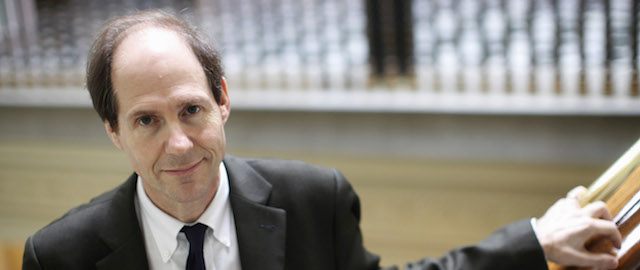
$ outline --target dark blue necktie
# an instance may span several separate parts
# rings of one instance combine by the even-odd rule
[[[205,270],[205,266],[203,254],[203,248],[205,233],[208,227],[206,225],[199,223],[192,226],[184,226],[181,231],[185,233],[190,245],[188,259],[187,258],[186,270]]]

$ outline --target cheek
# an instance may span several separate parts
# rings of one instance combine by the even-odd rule
[[[141,172],[152,170],[159,155],[162,145],[161,140],[153,138],[144,138],[144,136],[132,135],[123,140],[122,143],[126,153],[128,156],[136,171]]]
[[[202,145],[206,145],[206,148],[213,150],[218,153],[224,150],[225,139],[224,128],[221,118],[219,117],[211,117],[205,126],[201,131],[199,136],[198,136],[201,141]]]

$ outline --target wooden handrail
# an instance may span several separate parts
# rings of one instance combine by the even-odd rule
[[[597,253],[609,252],[619,257],[619,270],[636,269],[640,268],[640,169],[640,140],[639,140],[622,156],[599,178],[589,188],[585,195],[581,198],[580,203],[583,207],[595,201],[604,201],[612,215],[613,219],[621,233],[623,241],[621,249],[616,253],[612,253],[613,245],[609,240],[597,236],[584,243],[587,250]],[[582,270],[587,268],[560,266],[549,261],[549,270]]]

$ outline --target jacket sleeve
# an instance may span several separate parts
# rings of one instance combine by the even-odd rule
[[[29,237],[26,242],[23,256],[23,260],[22,269],[25,270],[29,270],[42,269],[38,260],[33,243],[32,237]]]
[[[404,266],[405,270],[480,270],[487,269],[494,270],[509,269],[530,270],[547,269],[545,257],[531,226],[529,218],[508,225],[500,229],[477,245],[458,248],[451,251],[440,258],[425,258],[416,262],[408,263]],[[360,220],[360,203],[358,197],[349,183],[339,171],[335,170],[336,191],[335,208],[336,217],[335,221],[336,257],[338,261],[336,269],[379,269],[379,256],[370,253],[364,248],[359,224]],[[398,269],[394,267],[389,269]]]
[[[442,257],[437,259],[426,258],[416,262],[406,264],[404,270],[410,270],[473,269],[484,269],[501,270],[514,269],[529,270],[548,269],[543,250],[539,244],[531,226],[529,219],[524,219],[508,225],[500,229],[484,240],[477,245],[458,248],[449,252]]]

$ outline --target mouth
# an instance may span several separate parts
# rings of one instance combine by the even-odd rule
[[[182,176],[187,175],[192,173],[202,164],[203,160],[203,159],[200,160],[192,164],[187,165],[176,169],[166,170],[164,170],[164,172],[170,175],[177,176]]]

